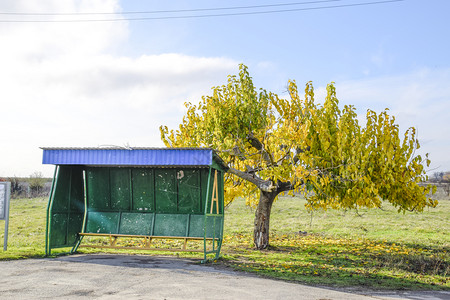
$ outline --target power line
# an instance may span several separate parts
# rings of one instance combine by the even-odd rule
[[[281,13],[300,11],[318,10],[325,9],[330,9],[351,7],[383,4],[406,1],[404,0],[386,0],[382,1],[377,1],[357,3],[336,5],[301,8],[297,8],[277,10],[246,12],[241,12],[217,14],[192,15],[170,16],[148,17],[125,18],[103,19],[62,20],[0,20],[0,23],[71,23],[94,22],[105,22],[128,21],[158,20],[179,19],[192,19],[197,18],[220,17],[235,16],[264,14]],[[342,0],[328,0],[321,2],[340,1]],[[216,9],[203,9],[206,10],[218,10]],[[229,8],[220,8],[224,10]],[[131,13],[139,13],[137,12],[128,12]],[[316,1],[317,4],[320,1]],[[176,12],[175,10],[170,12]]]
[[[301,5],[316,4],[332,2],[338,2],[346,0],[319,0],[315,1],[297,2],[289,3],[271,4],[263,5],[241,6],[228,7],[206,8],[189,9],[167,10],[143,11],[136,11],[114,12],[89,12],[85,13],[81,12],[75,13],[34,13],[12,12],[0,12],[0,15],[9,15],[32,16],[62,16],[85,15],[119,15],[142,14],[148,14],[171,13],[189,12],[212,11],[228,10],[247,9],[262,8],[273,7],[292,6]]]

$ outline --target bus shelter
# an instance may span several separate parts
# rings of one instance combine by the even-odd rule
[[[200,251],[204,253],[204,261],[210,253],[218,258],[222,242],[224,215],[224,199],[223,178],[227,168],[221,159],[212,149],[196,148],[43,148],[43,164],[52,164],[56,166],[47,209],[46,246],[46,256],[51,254],[53,248],[71,247],[71,253],[84,246],[107,248],[120,248],[125,247],[118,242],[121,238],[136,239],[137,243],[132,244],[132,249],[155,250],[152,242],[156,239],[178,239],[183,243],[180,249],[160,249],[182,251]],[[102,245],[84,245],[83,240],[87,235],[107,239]],[[203,249],[187,249],[187,243],[191,240],[203,241]]]

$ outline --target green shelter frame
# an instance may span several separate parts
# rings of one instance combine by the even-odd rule
[[[45,249],[46,255],[51,255],[52,249],[67,247],[71,247],[70,253],[76,252],[79,247],[124,248],[151,250],[203,252],[203,263],[213,255],[213,259],[219,258],[223,237],[224,215],[224,175],[226,168],[220,158],[211,149],[158,149],[148,148],[136,149],[147,155],[147,151],[154,156],[149,162],[144,159],[132,161],[124,160],[121,155],[142,155],[131,150],[118,149],[76,148],[44,148],[44,163],[56,164],[47,210]],[[154,248],[152,243],[156,239],[178,239],[183,241],[182,249]],[[109,243],[91,245],[83,243],[85,236],[90,236],[109,239]],[[203,249],[187,249],[187,243],[191,240],[203,241]],[[122,245],[117,241],[124,238],[138,240],[132,247]],[[168,164],[163,164],[167,155],[174,156],[173,150],[180,151],[181,158],[172,159]],[[202,159],[210,155],[212,159]],[[93,161],[91,157],[100,156]]]

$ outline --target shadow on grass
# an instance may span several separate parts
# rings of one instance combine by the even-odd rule
[[[354,244],[350,245],[332,246],[331,245],[316,245],[304,247],[286,246],[272,246],[267,250],[259,251],[237,246],[228,248],[224,257],[224,264],[231,266],[235,269],[259,274],[267,277],[318,285],[327,285],[343,287],[362,287],[375,289],[416,290],[450,290],[450,284],[448,276],[449,265],[447,252],[440,255],[432,254],[412,254],[390,253],[370,251],[362,246],[356,249]]]

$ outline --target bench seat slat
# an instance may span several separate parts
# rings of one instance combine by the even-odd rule
[[[127,247],[113,246],[87,245],[83,245],[83,244],[78,247],[83,248],[101,248],[118,249],[122,249],[141,250],[160,251],[181,252],[204,252],[203,250],[195,249],[189,249],[169,248],[161,248],[141,247]]]
[[[90,236],[111,237],[122,237],[137,238],[141,238],[172,239],[177,239],[198,240],[202,240],[205,238],[203,237],[193,237],[173,236],[164,236],[144,235],[136,235],[118,234],[98,233],[79,233],[80,236]],[[205,239],[208,240],[213,240],[213,238],[209,238],[209,237]],[[215,240],[220,239],[218,238],[214,238]]]

